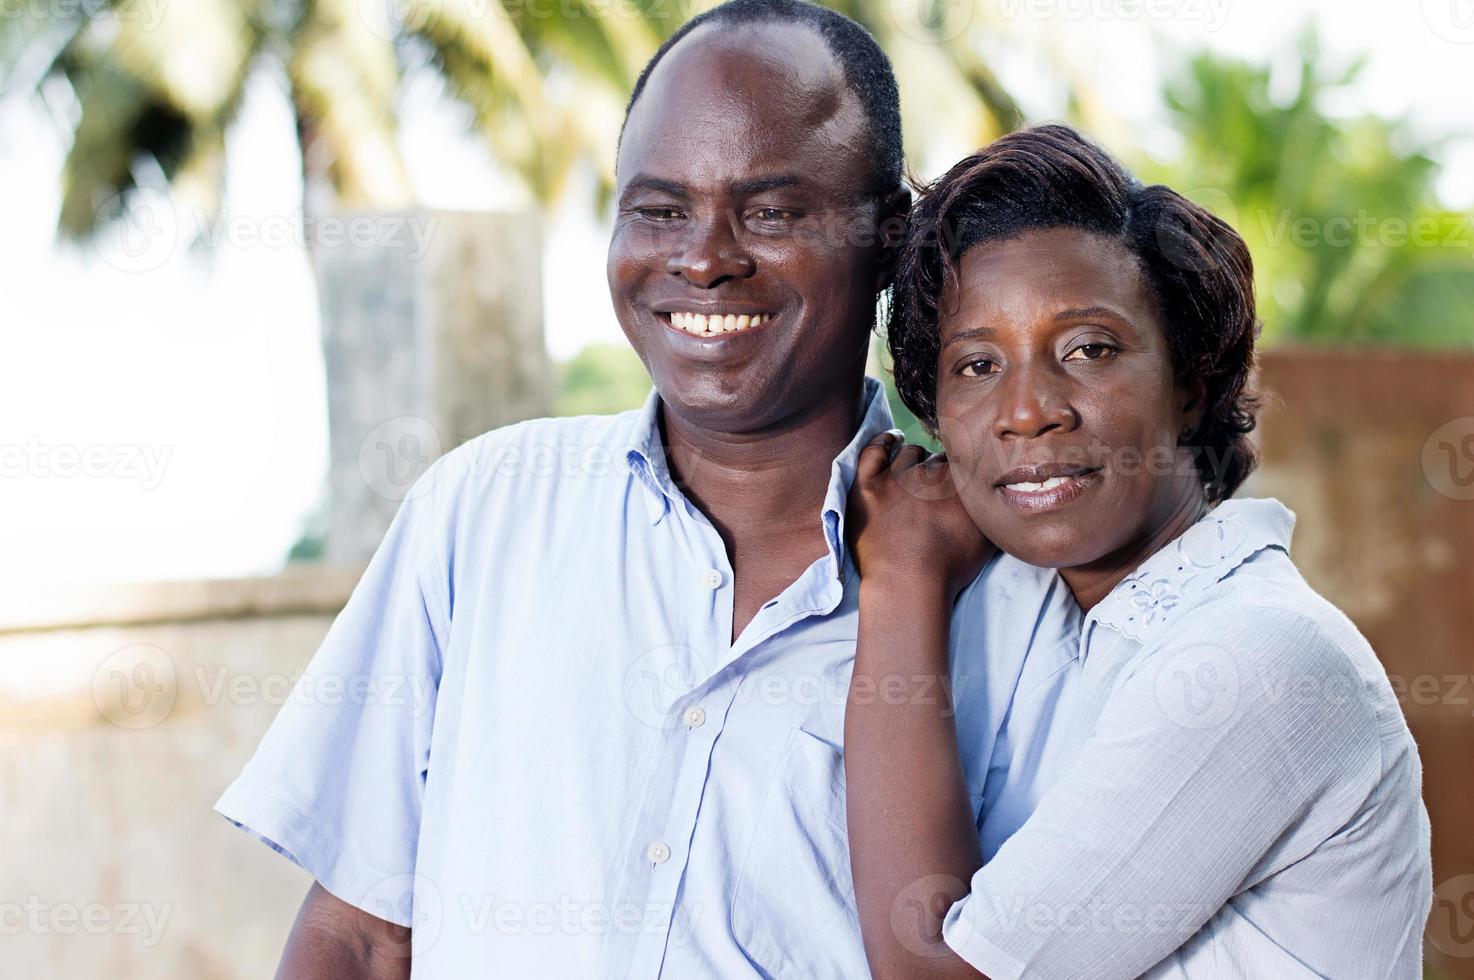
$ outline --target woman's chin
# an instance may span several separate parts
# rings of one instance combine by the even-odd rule
[[[1091,542],[1074,535],[1055,535],[1046,533],[1026,535],[1019,534],[1015,527],[1011,533],[989,536],[999,549],[1014,558],[1026,564],[1044,568],[1069,568],[1089,565],[1108,551],[1106,547],[1097,547]]]

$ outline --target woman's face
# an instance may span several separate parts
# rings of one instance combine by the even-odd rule
[[[1035,230],[973,247],[960,260],[959,283],[942,297],[937,390],[938,429],[963,503],[973,520],[1002,549],[1030,564],[1071,569],[1113,559],[1147,542],[1190,502],[1201,506],[1201,485],[1188,450],[1177,448],[1183,428],[1198,424],[1203,386],[1177,383],[1155,300],[1134,256],[1119,242],[1078,228]]]

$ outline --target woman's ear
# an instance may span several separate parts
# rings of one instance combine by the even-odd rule
[[[1188,381],[1177,383],[1176,404],[1178,411],[1178,431],[1181,440],[1190,440],[1198,433],[1206,407],[1206,384],[1199,378],[1194,378]]]
[[[879,258],[874,290],[878,294],[889,286],[893,279],[900,249],[905,239],[909,214],[912,204],[912,195],[909,187],[903,184],[882,196],[877,216],[877,239],[880,246]]]

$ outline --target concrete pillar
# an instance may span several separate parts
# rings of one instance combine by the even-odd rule
[[[544,341],[541,287],[541,225],[536,215],[415,211],[347,214],[319,222],[312,250],[320,291],[330,419],[330,514],[323,557],[329,561],[358,562],[370,557],[415,479],[441,454],[484,431],[550,412],[553,384]]]

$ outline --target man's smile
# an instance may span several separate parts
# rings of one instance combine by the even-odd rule
[[[731,334],[748,331],[761,327],[772,320],[777,315],[770,312],[739,311],[735,309],[714,309],[707,311],[679,310],[657,311],[657,316],[672,328],[693,335],[706,338],[716,338]]]

